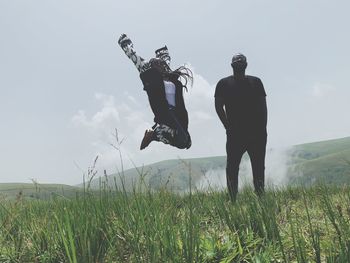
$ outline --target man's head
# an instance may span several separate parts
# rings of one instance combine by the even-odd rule
[[[245,70],[247,66],[247,61],[246,57],[242,54],[240,53],[236,53],[232,58],[232,60],[231,65],[234,71],[234,72],[239,73],[244,73]]]

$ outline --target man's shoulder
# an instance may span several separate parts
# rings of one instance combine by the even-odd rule
[[[246,75],[246,79],[248,79],[248,82],[254,86],[259,87],[263,87],[263,85],[261,79],[255,76]]]
[[[232,82],[233,76],[231,75],[226,77],[225,77],[221,79],[218,81],[218,86],[220,83],[221,87],[223,85],[227,85],[231,80]]]
[[[254,87],[254,89],[256,89],[258,93],[264,96],[266,96],[266,93],[262,82],[259,77],[254,76],[246,75],[246,79],[247,77],[249,84],[250,82],[250,86]]]
[[[220,79],[219,83],[221,81],[228,81],[233,79],[233,75],[230,75],[221,79]]]
[[[261,81],[260,78],[256,77],[257,76],[246,75],[246,78],[251,81]]]
[[[216,86],[215,93],[215,95],[214,95],[216,98],[221,97],[223,97],[222,98],[226,96],[226,94],[230,88],[230,80],[232,77],[233,76],[229,76],[224,78],[223,78],[219,80]]]

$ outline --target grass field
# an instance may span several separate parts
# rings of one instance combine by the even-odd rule
[[[225,168],[225,157],[216,157],[165,161],[139,168],[124,171],[118,174],[119,179],[107,176],[93,180],[95,171],[90,169],[87,174],[88,183],[75,187],[65,185],[27,184],[0,184],[0,262],[212,262],[350,262],[350,185],[350,161],[350,138],[295,146],[291,155],[289,166],[295,170],[300,169],[302,174],[294,179],[294,186],[267,190],[265,195],[259,199],[250,188],[241,189],[236,202],[230,201],[226,192],[199,192],[193,188],[188,189],[209,169]],[[168,184],[169,178],[173,178],[172,187],[161,187]]]
[[[225,192],[202,193],[192,191],[182,196],[165,191],[135,191],[130,193],[101,188],[98,192],[85,191],[71,198],[53,196],[50,201],[30,199],[19,197],[15,200],[1,202],[0,211],[0,262],[231,262],[350,262],[350,188],[316,186],[307,189],[301,188],[270,189],[260,200],[251,189],[243,189],[235,203],[229,201]]]
[[[44,199],[48,200],[55,196],[63,196],[70,197],[75,196],[80,189],[77,187],[61,184],[39,184],[35,182],[31,183],[0,183],[0,199],[15,199],[19,198],[32,199]]]

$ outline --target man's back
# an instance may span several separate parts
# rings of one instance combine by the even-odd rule
[[[227,158],[226,175],[228,191],[232,200],[236,200],[236,196],[238,192],[238,178],[240,162],[244,153],[247,152],[250,158],[252,167],[254,188],[257,194],[260,195],[264,193],[265,176],[264,172],[265,168],[265,160],[267,137],[266,127],[267,123],[267,117],[266,94],[260,78],[245,75],[245,71],[248,65],[246,57],[242,54],[238,53],[232,57],[231,65],[233,70],[233,75],[222,79],[217,83],[215,94],[215,107],[218,117],[225,128],[227,137],[226,146]]]
[[[221,79],[216,86],[215,97],[223,100],[227,117],[228,125],[228,130],[239,136],[254,136],[266,134],[266,99],[265,101],[266,94],[262,83],[259,78],[251,76],[246,76],[242,79],[238,79],[231,75],[231,76]]]

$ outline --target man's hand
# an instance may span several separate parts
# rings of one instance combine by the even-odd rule
[[[128,45],[132,45],[132,41],[128,38],[126,34],[122,34],[118,40],[118,44],[123,48]]]
[[[217,97],[215,97],[215,107],[217,114],[223,125],[226,130],[228,129],[228,122],[225,109],[224,108],[224,102],[223,98]]]

